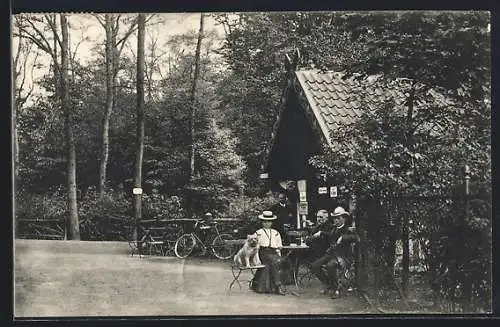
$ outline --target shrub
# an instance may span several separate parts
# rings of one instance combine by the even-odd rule
[[[182,201],[180,197],[174,195],[172,196],[166,196],[157,192],[153,191],[152,195],[143,194],[143,219],[176,219],[185,218],[186,215]]]
[[[78,209],[80,224],[80,232],[82,240],[122,240],[127,238],[131,228],[131,224],[133,220],[131,199],[127,197],[124,192],[115,191],[110,189],[100,198],[94,186],[90,186],[87,190],[79,202]]]
[[[230,204],[227,216],[229,218],[239,219],[239,222],[235,228],[239,229],[242,237],[253,232],[261,227],[260,221],[258,219],[258,215],[262,213],[263,210],[267,210],[276,202],[271,192],[264,197],[252,197],[244,195],[241,195],[235,198]]]
[[[15,199],[15,212],[14,212],[16,220],[21,219],[64,219],[67,211],[67,203],[66,194],[62,187],[59,187],[51,193],[47,194],[30,194],[23,192],[17,192]]]

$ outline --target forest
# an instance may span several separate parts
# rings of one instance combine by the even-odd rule
[[[190,14],[190,21],[181,32],[168,33],[169,23],[177,14],[22,14],[13,16],[12,54],[13,88],[12,128],[15,195],[15,219],[59,219],[67,222],[69,240],[113,240],[119,237],[98,225],[112,226],[109,218],[132,217],[140,200],[143,219],[199,217],[208,210],[216,216],[247,220],[276,200],[259,176],[286,83],[285,57],[299,50],[302,67],[342,72],[350,76],[383,76],[386,83],[403,83],[407,91],[406,112],[397,114],[390,103],[330,136],[337,146],[311,159],[309,163],[328,174],[341,175],[346,186],[372,206],[367,212],[380,212],[366,227],[366,241],[394,252],[396,239],[424,239],[433,270],[446,260],[461,260],[460,267],[470,267],[475,285],[482,290],[483,307],[487,310],[491,296],[491,52],[490,15],[486,12],[291,12]],[[416,200],[405,206],[391,200],[402,195],[419,199],[446,196],[453,200],[461,194],[465,177],[469,187],[466,201]],[[431,103],[429,94],[442,94],[444,101]],[[143,196],[133,196],[132,187],[143,187]],[[413,110],[413,103],[430,103],[418,112]],[[428,125],[439,126],[439,132],[431,133]],[[82,45],[87,44],[87,54],[82,54]]]

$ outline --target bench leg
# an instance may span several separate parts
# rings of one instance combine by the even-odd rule
[[[135,241],[130,241],[128,242],[130,249],[130,254],[133,258],[134,254],[137,254],[139,257],[140,259],[142,256],[142,254]]]

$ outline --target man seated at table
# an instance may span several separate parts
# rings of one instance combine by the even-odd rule
[[[319,209],[316,215],[316,224],[309,231],[309,235],[305,241],[310,248],[307,253],[307,258],[314,260],[324,255],[329,247],[329,235],[333,228],[333,221],[330,217],[328,211],[324,209]]]
[[[340,295],[340,287],[339,282],[340,274],[347,268],[347,262],[352,258],[351,247],[351,243],[359,241],[359,237],[349,227],[347,223],[350,214],[341,207],[337,207],[331,215],[333,219],[333,228],[328,234],[329,247],[324,255],[314,261],[310,267],[312,273],[323,283],[326,288],[323,293],[331,293],[332,298],[338,298]],[[324,232],[320,231],[320,235]]]

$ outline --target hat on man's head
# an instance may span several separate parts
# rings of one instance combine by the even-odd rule
[[[333,217],[335,217],[345,215],[350,215],[349,212],[345,211],[345,209],[344,208],[339,206],[340,207],[335,208],[334,212],[330,215]]]
[[[270,221],[268,220],[273,220],[277,219],[277,216],[272,213],[274,212],[270,211],[263,211],[263,213],[257,217],[260,218],[258,219],[265,220]]]

